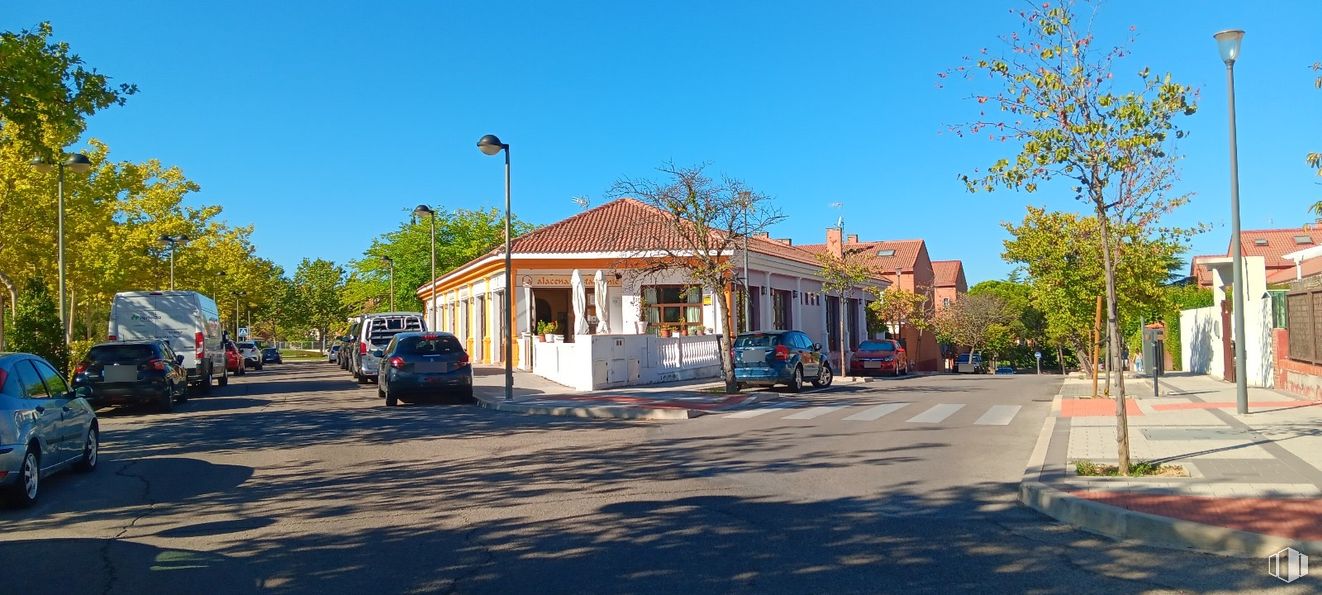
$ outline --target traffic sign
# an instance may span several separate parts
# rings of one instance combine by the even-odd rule
[[[1035,358],[1039,360],[1042,358],[1042,354],[1040,351],[1036,351],[1035,354]]]

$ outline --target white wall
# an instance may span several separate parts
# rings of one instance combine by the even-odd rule
[[[650,335],[578,335],[573,343],[533,343],[534,357],[533,372],[555,382],[579,390],[587,391],[605,388],[643,385],[694,379],[718,378],[721,373],[718,338],[714,336],[698,336],[663,338]]]
[[[1212,274],[1214,305],[1209,307],[1182,311],[1180,319],[1181,331],[1181,360],[1185,370],[1225,379],[1222,332],[1233,332],[1234,316],[1230,316],[1232,328],[1223,330],[1221,322],[1221,302],[1226,299],[1224,288],[1231,286],[1233,262],[1229,257],[1224,262],[1214,261],[1206,265]],[[1272,387],[1274,383],[1274,366],[1271,301],[1266,292],[1264,258],[1255,256],[1243,258],[1245,281],[1245,344],[1246,384],[1256,387]]]

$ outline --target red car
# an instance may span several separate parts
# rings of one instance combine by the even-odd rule
[[[879,374],[883,372],[888,372],[893,376],[910,373],[910,363],[907,358],[907,352],[897,341],[888,339],[878,340],[868,340],[861,343],[852,355],[850,363],[850,370],[853,375],[860,375]]]
[[[236,344],[232,341],[225,341],[226,367],[230,374],[241,375],[245,375],[245,368],[242,355],[240,353]]]

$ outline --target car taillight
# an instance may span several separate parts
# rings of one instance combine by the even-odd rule
[[[3,390],[4,385],[7,378],[7,373],[4,369],[0,369],[0,390]]]
[[[783,345],[777,345],[774,350],[774,356],[776,360],[783,361],[788,361],[790,354],[790,352],[787,346]]]
[[[195,332],[195,358],[200,366],[202,360],[205,356],[205,335],[201,332]]]
[[[157,371],[166,371],[166,366],[165,361],[160,359],[152,359],[145,363],[144,366],[149,369]]]
[[[457,365],[461,366],[465,366],[470,364],[470,360],[469,355],[465,353],[461,355],[457,361]]]
[[[403,369],[405,365],[404,359],[398,356],[393,356],[388,361],[388,365],[393,368],[398,369]]]
[[[107,338],[108,341],[117,341],[118,339],[117,335],[108,335]]]
[[[367,355],[368,349],[366,342],[359,342],[359,349],[360,355]]]
[[[86,372],[88,368],[88,363],[85,361],[81,362],[75,367],[74,372],[75,375],[82,374]]]

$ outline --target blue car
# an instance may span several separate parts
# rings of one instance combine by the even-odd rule
[[[0,354],[0,492],[17,506],[29,506],[39,498],[41,480],[58,471],[70,467],[83,471],[96,469],[99,450],[99,425],[93,408],[86,400],[88,388],[71,389],[62,375],[47,361],[39,356],[23,353]]]
[[[736,380],[740,386],[772,386],[784,383],[792,393],[801,391],[806,377],[816,387],[827,387],[833,382],[833,371],[821,344],[812,342],[804,332],[791,330],[744,333],[736,337],[733,348],[733,362]]]
[[[387,406],[397,406],[400,401],[415,401],[450,395],[470,402],[473,398],[473,372],[469,357],[454,334],[442,332],[402,332],[393,336],[384,349],[374,349],[372,355],[381,359],[381,366],[378,378],[378,397],[385,399]]]

